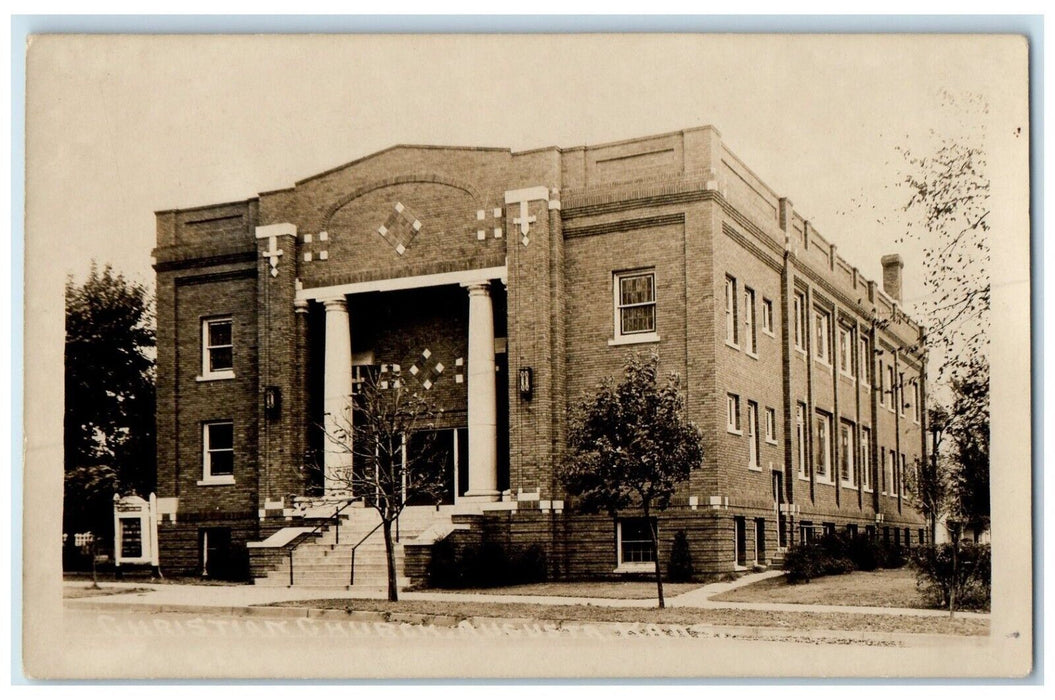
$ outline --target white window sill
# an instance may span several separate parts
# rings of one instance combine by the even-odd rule
[[[816,483],[821,485],[825,485],[835,487],[835,482],[824,477],[816,477]]]
[[[196,377],[196,381],[201,382],[217,381],[220,380],[234,379],[235,375],[233,371],[216,372],[200,375]]]
[[[805,474],[800,472],[798,475],[798,479],[801,481],[808,482],[810,481],[808,474]]]
[[[755,360],[759,360],[759,355],[755,352],[747,350],[745,350],[745,354]]]
[[[774,446],[779,444],[778,441],[774,439],[766,438],[766,444],[773,445],[775,445]]]
[[[846,481],[842,481],[840,486],[844,489],[857,490],[856,484]]]
[[[761,473],[763,470],[761,466],[756,465],[752,465],[748,464],[748,470]]]
[[[763,329],[763,333],[768,336],[775,339],[775,334],[772,330],[768,330],[764,328]]]
[[[740,347],[737,343],[733,343],[727,339],[725,341],[725,345],[728,347],[733,349],[737,351],[740,351]]]
[[[816,355],[814,359],[817,364],[818,364],[831,371],[833,368],[830,360],[826,360],[822,357]]]
[[[628,563],[621,563],[612,571],[615,573],[649,573],[655,571],[655,562],[630,562]]]
[[[873,489],[867,486],[865,486],[861,489],[866,493],[873,493]]]
[[[635,344],[660,342],[660,335],[654,333],[646,333],[627,335],[620,335],[607,341],[609,346],[617,346]]]
[[[795,351],[804,358],[808,357],[807,356],[807,352],[805,348],[799,346],[795,346]]]
[[[841,377],[846,379],[852,382],[852,383],[856,383],[856,379],[853,374],[840,369],[839,373]]]
[[[197,481],[197,486],[218,486],[235,485],[235,480],[233,476],[219,476],[215,477],[210,477]]]
[[[738,430],[727,427],[727,433],[739,436],[743,436],[743,432],[742,430]]]

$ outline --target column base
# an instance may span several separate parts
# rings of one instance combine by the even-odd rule
[[[480,502],[494,502],[500,500],[500,492],[497,490],[478,490],[474,491],[468,491],[458,499],[461,501]]]

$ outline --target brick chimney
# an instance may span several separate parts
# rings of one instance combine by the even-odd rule
[[[883,289],[886,294],[899,303],[902,301],[902,274],[903,262],[899,253],[882,256],[881,261],[883,269]]]

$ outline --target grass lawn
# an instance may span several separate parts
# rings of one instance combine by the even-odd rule
[[[114,587],[94,588],[82,586],[63,586],[63,598],[68,599],[76,599],[121,594],[147,592],[152,588],[132,587]]]
[[[791,632],[812,630],[865,631],[920,634],[985,635],[989,634],[989,621],[982,619],[888,615],[863,615],[844,613],[790,613],[759,611],[688,608],[635,608],[574,605],[544,605],[525,603],[458,602],[406,600],[393,603],[374,599],[310,599],[273,604],[278,606],[426,615],[441,615],[463,619],[475,617],[510,618],[550,621],[648,623],[661,624],[698,624],[776,628]]]
[[[922,608],[926,607],[921,596],[916,588],[914,571],[907,566],[899,569],[881,569],[871,572],[853,572],[843,575],[822,577],[803,584],[788,584],[784,576],[768,579],[711,597],[714,601],[841,605],[879,607]]]
[[[637,581],[597,581],[595,582],[548,582],[482,589],[458,589],[457,593],[481,593],[503,595],[582,597],[613,599],[654,599],[658,596],[655,582]],[[663,588],[665,599],[702,587],[701,583],[664,583]]]

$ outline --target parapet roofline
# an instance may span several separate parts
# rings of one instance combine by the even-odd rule
[[[425,145],[409,144],[397,144],[391,146],[302,179],[295,182],[294,187],[331,174],[344,169],[364,162],[394,150],[401,149],[436,150],[471,151],[512,153],[511,149],[495,147],[461,146]]]
[[[196,206],[194,207],[163,209],[154,211],[155,216],[166,214],[184,213],[193,212],[232,206],[244,206],[259,198],[255,196],[244,199]]]

